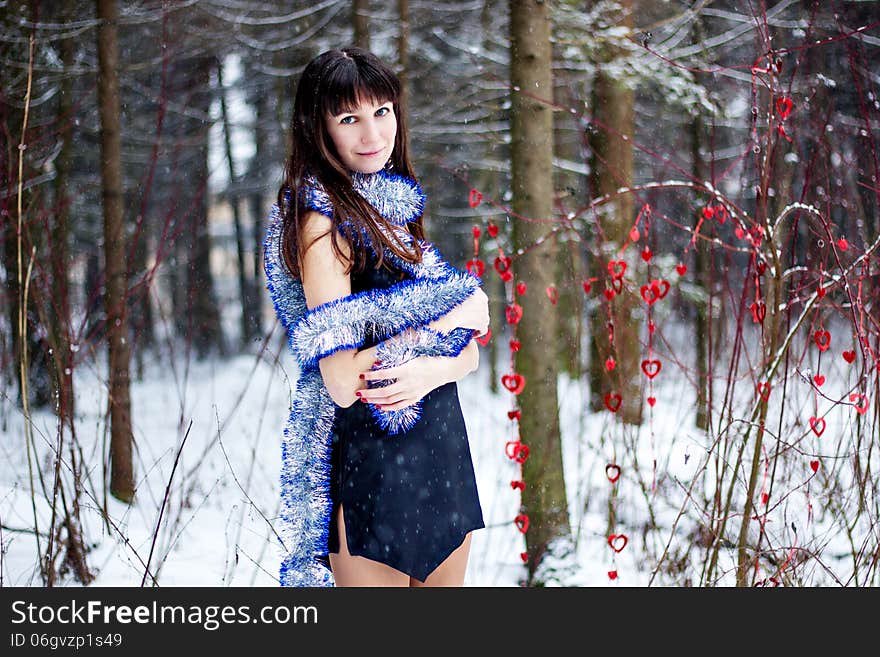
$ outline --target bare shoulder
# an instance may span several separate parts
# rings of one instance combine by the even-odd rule
[[[302,265],[302,280],[308,309],[329,301],[350,294],[350,279],[347,273],[348,260],[352,254],[347,241],[341,234],[337,234],[337,244],[344,258],[341,258],[332,245],[331,236],[333,229],[331,220],[320,212],[310,211],[303,217],[303,237],[305,250]]]

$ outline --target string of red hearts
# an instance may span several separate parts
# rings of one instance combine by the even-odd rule
[[[511,337],[509,343],[509,372],[501,377],[501,383],[511,393],[512,407],[506,414],[512,425],[512,438],[505,443],[505,453],[508,459],[517,463],[519,477],[510,482],[511,489],[520,493],[520,499],[526,485],[522,473],[522,467],[529,456],[529,446],[522,442],[519,430],[521,411],[517,403],[517,397],[524,389],[526,384],[525,377],[515,371],[515,355],[520,347],[516,329],[523,315],[522,306],[517,303],[515,295],[523,296],[526,292],[528,286],[523,282],[512,285],[511,259],[502,253],[495,261],[495,267],[505,284],[505,298],[509,300],[505,312],[507,322],[511,327]],[[474,226],[472,231],[473,237],[474,257],[466,263],[468,271],[480,277],[486,268],[479,256],[479,242],[482,232],[480,226]],[[529,527],[529,516],[522,511],[522,504],[520,501],[520,511],[512,521],[520,533],[525,535]],[[469,204],[473,209],[480,203],[482,196],[478,191],[472,189],[469,196]],[[476,339],[482,346],[486,346],[491,338],[491,328],[485,335]],[[490,222],[486,230],[494,239],[498,232],[498,226]],[[521,551],[520,558],[524,564],[528,562],[528,551]]]

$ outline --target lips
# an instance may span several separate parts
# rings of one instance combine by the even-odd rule
[[[367,157],[372,157],[381,153],[383,149],[380,149],[373,152],[363,153],[359,153],[360,156]]]

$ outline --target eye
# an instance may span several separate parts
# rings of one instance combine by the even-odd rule
[[[356,117],[352,116],[345,116],[340,122],[340,123],[347,124],[351,124]],[[353,119],[350,122],[349,119]]]
[[[387,114],[391,111],[389,107],[385,106],[383,106],[376,111],[376,115],[381,116],[383,116]]]

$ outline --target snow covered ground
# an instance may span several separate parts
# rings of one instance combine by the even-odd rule
[[[95,586],[140,586],[147,560],[162,586],[275,586],[278,564],[271,520],[277,515],[281,433],[286,419],[295,365],[283,343],[273,337],[266,351],[204,362],[180,358],[176,367],[148,365],[143,380],[131,383],[137,483],[136,502],[129,507],[102,493],[103,457],[106,453],[104,365],[82,364],[75,373],[78,455],[85,467],[82,515]],[[690,383],[670,366],[655,381],[656,406],[646,409],[645,424],[637,430],[624,428],[610,412],[590,413],[585,383],[560,377],[559,398],[568,504],[575,552],[545,562],[558,573],[555,584],[578,586],[619,586],[668,585],[684,578],[675,574],[650,579],[655,560],[646,556],[662,554],[671,535],[670,553],[700,564],[705,550],[692,540],[699,505],[686,505],[688,486],[707,462],[706,435],[693,427],[694,401]],[[519,477],[519,466],[504,455],[504,443],[515,437],[506,413],[512,400],[506,390],[496,396],[489,391],[486,355],[478,371],[458,384],[487,528],[474,533],[466,586],[517,587],[526,572],[520,557],[526,541],[512,522],[519,510],[519,493],[509,483]],[[35,535],[23,530],[34,527],[34,514],[42,534],[51,519],[39,478],[34,477],[36,508],[32,507],[28,459],[21,412],[8,397],[0,399],[0,521],[2,525],[2,584],[9,586],[40,586]],[[810,542],[832,552],[848,551],[832,519],[811,517],[823,480],[811,484],[806,452],[788,473],[780,470],[774,499],[784,496],[767,526],[776,545]],[[42,485],[51,490],[55,418],[48,412],[34,414],[34,439],[37,451],[32,467],[42,470]],[[830,412],[824,441],[842,432],[852,413]],[[733,549],[721,552],[719,584],[732,584]],[[630,542],[619,554],[608,548],[608,533],[626,533]],[[606,474],[607,463],[619,463],[623,470],[615,495]],[[151,544],[169,479],[172,483],[155,545]],[[97,509],[105,505],[115,527],[104,524]],[[784,533],[797,521],[801,542]],[[739,517],[730,520],[729,536],[739,529]],[[609,505],[613,503],[616,525],[609,527]],[[693,492],[702,499],[704,485],[702,477]],[[651,515],[660,531],[647,529]],[[171,474],[179,450],[181,455],[172,479]],[[60,584],[77,585],[69,576]],[[791,388],[805,389],[795,378]],[[689,511],[678,519],[682,505]]]

